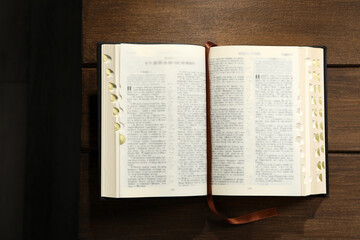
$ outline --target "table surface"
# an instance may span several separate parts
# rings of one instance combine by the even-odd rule
[[[82,131],[81,135],[82,153],[81,161],[79,233],[81,239],[230,239],[234,238],[259,239],[360,239],[360,45],[360,1],[339,1],[335,0],[323,1],[260,1],[256,0],[190,1],[151,0],[137,1],[117,1],[83,0],[82,121]],[[325,45],[328,49],[328,138],[329,158],[328,162],[330,193],[329,197],[222,197],[216,198],[217,206],[225,215],[234,216],[274,206],[278,208],[279,216],[261,221],[240,226],[232,226],[223,222],[211,213],[204,197],[133,199],[124,199],[109,201],[99,201],[99,182],[97,154],[97,110],[96,43],[101,41],[120,42],[153,42],[197,44],[202,45],[207,41],[213,41],[220,45],[236,44],[247,45]]]

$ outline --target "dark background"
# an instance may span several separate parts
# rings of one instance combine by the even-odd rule
[[[18,1],[0,1],[0,163],[0,239],[78,239],[78,204],[79,182],[80,134],[81,90],[81,1],[36,1],[18,0]]]

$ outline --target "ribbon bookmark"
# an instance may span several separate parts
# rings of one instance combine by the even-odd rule
[[[207,200],[210,210],[225,221],[231,224],[243,224],[252,222],[278,215],[276,208],[271,208],[255,212],[237,217],[233,218],[228,218],[221,215],[217,210],[214,203],[212,192],[212,153],[211,130],[211,121],[210,94],[210,88],[209,65],[209,54],[210,48],[217,45],[211,42],[207,42],[205,46],[206,50],[206,103],[207,125]]]

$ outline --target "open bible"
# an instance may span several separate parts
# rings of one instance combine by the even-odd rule
[[[249,46],[218,46],[210,48],[207,65],[204,46],[177,44],[151,44],[99,43],[98,48],[99,129],[99,154],[101,166],[101,197],[117,198],[179,196],[201,196],[207,194],[207,118],[211,120],[211,129],[212,177],[211,182],[213,195],[252,196],[305,196],[315,194],[327,194],[328,185],[327,160],[326,86],[326,49],[321,47]],[[206,92],[206,77],[208,73],[210,92]],[[210,113],[205,110],[208,103]]]

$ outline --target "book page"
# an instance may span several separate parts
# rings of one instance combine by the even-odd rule
[[[206,194],[206,103],[205,80],[205,50],[203,46],[164,44],[121,44],[120,59],[120,81],[122,92],[122,98],[121,133],[123,137],[123,143],[120,147],[120,197],[186,196]]]
[[[281,195],[294,196],[301,195],[300,172],[300,158],[299,143],[296,142],[299,131],[296,127],[301,114],[299,99],[299,51],[297,47],[226,46],[211,48],[209,57],[210,71],[211,102],[212,138],[213,164],[212,169],[213,173],[212,182],[214,195]]]

